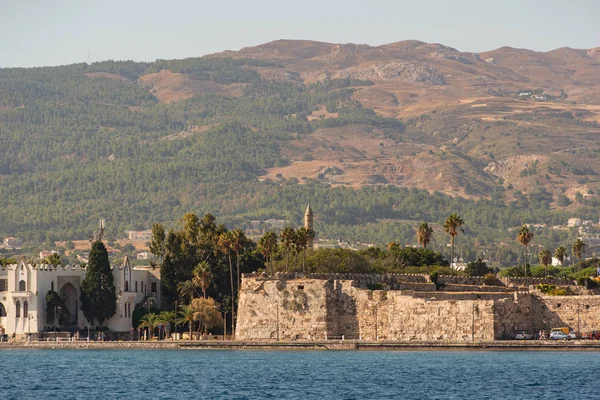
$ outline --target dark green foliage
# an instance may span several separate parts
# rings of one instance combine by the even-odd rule
[[[81,293],[80,297],[81,309],[91,326],[96,320],[101,327],[103,322],[113,316],[116,311],[116,295],[114,283],[114,278],[109,264],[108,255],[106,248],[100,240],[92,243],[91,249],[84,279],[81,285]]]
[[[498,280],[495,274],[489,272],[484,275],[484,284],[488,286],[493,286],[498,284]]]
[[[55,253],[54,253],[49,256],[45,258],[44,263],[55,266],[62,265],[62,261],[60,255]]]
[[[9,257],[7,258],[0,257],[0,267],[5,267],[8,265],[15,264],[18,262],[14,259]]]
[[[513,202],[503,203],[503,188],[494,188],[489,200],[472,201],[420,190],[394,187],[332,188],[323,182],[313,181],[300,185],[292,180],[258,182],[258,178],[268,167],[288,165],[283,149],[287,142],[322,128],[359,124],[366,129],[383,128],[386,138],[401,139],[406,135],[402,121],[382,117],[353,99],[354,87],[372,84],[362,80],[336,79],[304,86],[291,72],[290,82],[270,82],[259,79],[256,69],[281,67],[258,60],[211,57],[146,63],[114,61],[58,67],[0,69],[0,170],[2,181],[0,236],[14,235],[34,243],[89,237],[89,228],[102,218],[107,220],[110,236],[122,235],[126,229],[144,229],[159,221],[168,228],[185,212],[216,212],[223,224],[245,228],[250,219],[283,218],[297,225],[308,200],[318,211],[317,231],[320,236],[384,245],[393,240],[406,244],[415,244],[414,229],[420,221],[428,221],[438,230],[447,214],[459,213],[469,227],[457,245],[467,261],[485,257],[506,265],[522,262],[519,248],[497,246],[498,242],[514,241],[506,229],[533,221],[551,225],[562,223],[572,214],[551,210],[552,195],[541,188],[516,197]],[[244,83],[243,96],[233,97],[205,94],[167,104],[161,103],[144,87],[133,81],[139,77],[163,69],[188,74],[193,79]],[[585,196],[577,216],[595,220],[599,202]],[[546,231],[535,237],[549,249],[566,240],[560,232]],[[339,117],[308,120],[308,116],[323,105]],[[438,235],[429,246],[447,257],[446,238]],[[125,80],[87,77],[92,71],[123,75]],[[402,265],[424,265],[410,256]],[[466,182],[467,191],[481,192],[485,190]],[[571,204],[567,197],[561,196],[562,205]]]
[[[153,237],[151,241],[151,249],[159,258],[163,299],[169,308],[179,297],[177,290],[177,283],[192,280],[194,268],[201,262],[205,261],[209,265],[213,280],[207,291],[208,296],[215,299],[225,309],[230,309],[231,288],[229,284],[229,269],[228,257],[217,245],[219,235],[229,231],[222,225],[217,225],[215,216],[206,213],[201,219],[194,213],[187,213],[179,220],[179,230],[169,230],[165,235],[164,228],[159,224],[153,224]],[[240,251],[240,273],[246,273],[265,266],[260,259],[260,254],[254,251],[256,246],[254,242],[245,242]],[[237,292],[237,279],[234,285],[234,292]]]
[[[140,321],[146,314],[151,313],[159,313],[160,311],[159,309],[153,306],[151,306],[149,312],[148,310],[145,306],[141,306],[137,307],[137,305],[132,314],[132,326],[135,330],[139,327]]]
[[[85,68],[85,72],[89,73],[98,72],[103,72],[117,74],[129,80],[137,80],[149,66],[149,63],[135,62],[130,60],[126,61],[120,61],[106,60],[108,61],[95,62]]]
[[[577,284],[586,288],[590,289],[595,288],[598,286],[598,282],[588,277],[580,276],[582,277],[577,278]]]
[[[429,249],[408,247],[391,250],[392,256],[396,261],[397,265],[402,267],[413,266],[449,266],[449,262],[441,255]]]
[[[368,284],[367,285],[367,289],[372,290],[385,290],[385,286],[381,283],[370,283]]]
[[[429,267],[442,266],[449,266],[448,262],[440,255],[430,250],[426,250],[421,248],[403,248],[397,249],[387,252],[377,247],[372,247],[365,250],[357,251],[346,249],[317,249],[308,255],[306,261],[306,271],[320,273],[385,273],[406,272],[405,269],[409,267],[418,267],[425,266]]]
[[[468,264],[467,265],[465,269],[465,273],[470,276],[484,276],[492,271],[487,267],[487,264],[480,259],[476,260],[478,261],[466,263]]]
[[[559,195],[557,199],[557,204],[562,207],[564,207],[568,206],[572,203],[570,199],[567,196],[563,195]]]
[[[318,249],[309,254],[306,260],[306,267],[308,271],[319,273],[367,273],[372,272],[369,261],[366,257],[358,252],[342,249]]]
[[[52,290],[49,290],[46,295],[45,299],[46,305],[46,320],[48,325],[54,326],[54,324],[61,325],[65,317],[67,317],[71,314],[65,304],[64,299],[56,292]],[[56,315],[54,314],[56,309]]]
[[[436,285],[437,288],[438,283],[439,273],[438,271],[434,271],[429,274],[430,281]]]

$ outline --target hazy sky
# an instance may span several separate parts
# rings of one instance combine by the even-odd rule
[[[465,51],[482,52],[506,45],[543,51],[565,46],[577,48],[600,47],[600,0],[389,0],[335,1],[329,0],[224,0],[218,1],[196,0],[146,0],[142,1],[120,0],[0,0],[0,67],[54,65],[88,61],[88,50],[91,62],[108,59],[131,59],[141,61],[199,56],[228,49],[234,50],[278,39],[306,39],[338,43],[361,43],[376,45],[411,39],[440,43]]]

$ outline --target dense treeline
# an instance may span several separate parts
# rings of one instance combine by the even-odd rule
[[[491,194],[491,199],[476,202],[418,190],[392,187],[332,188],[318,179],[301,185],[294,181],[261,182],[256,178],[267,168],[289,163],[281,151],[282,143],[321,128],[360,124],[381,127],[388,137],[402,136],[403,122],[379,116],[352,99],[353,87],[372,84],[368,81],[344,79],[304,85],[299,82],[273,82],[262,80],[256,69],[278,66],[253,59],[204,58],[144,63],[111,61],[48,68],[0,69],[0,181],[3,189],[0,198],[0,235],[16,235],[33,242],[87,237],[98,219],[106,218],[111,236],[123,236],[126,229],[143,229],[158,221],[169,225],[186,212],[213,212],[227,225],[245,227],[250,219],[283,218],[297,225],[307,201],[312,203],[317,214],[316,235],[384,245],[393,240],[405,244],[414,243],[414,228],[422,221],[431,222],[436,230],[431,247],[446,254],[447,239],[440,230],[445,216],[456,211],[464,218],[466,235],[457,241],[457,253],[469,259],[481,255],[514,264],[522,252],[508,228],[531,222],[563,224],[567,216],[549,210],[550,193],[539,191],[517,197],[513,202],[504,204],[501,186]],[[139,76],[163,69],[186,73],[196,79],[209,79],[222,84],[241,83],[245,86],[240,98],[205,94],[169,104],[161,103],[144,87],[135,81]],[[570,240],[572,233],[544,230],[535,237],[539,243],[551,245]],[[323,106],[338,117],[310,120],[306,117]],[[585,206],[577,216],[591,219],[597,204],[584,200]],[[125,79],[89,78],[91,71],[120,74]]]

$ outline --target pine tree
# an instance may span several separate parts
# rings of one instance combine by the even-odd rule
[[[91,325],[95,319],[101,325],[116,313],[116,294],[113,275],[111,271],[106,248],[101,241],[97,241],[92,244],[85,276],[81,286],[81,293],[80,297],[81,309]]]

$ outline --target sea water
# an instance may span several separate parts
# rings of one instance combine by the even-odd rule
[[[595,375],[600,369],[600,353],[591,352],[475,351],[254,351],[198,350],[15,350],[0,350],[0,399],[285,399],[553,399],[600,399],[600,389]]]

